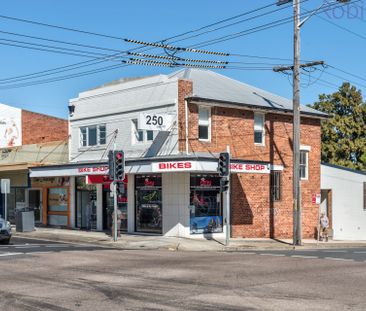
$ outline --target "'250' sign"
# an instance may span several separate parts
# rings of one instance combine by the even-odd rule
[[[165,113],[158,114],[152,113],[144,112],[139,114],[139,116],[138,129],[143,130],[149,130],[166,131],[170,131],[171,129],[173,119],[173,115]]]

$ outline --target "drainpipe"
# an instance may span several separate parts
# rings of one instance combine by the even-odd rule
[[[188,103],[186,99],[185,101],[185,140],[186,138],[185,146],[186,154],[188,155],[189,153],[188,148],[189,144],[188,139]]]

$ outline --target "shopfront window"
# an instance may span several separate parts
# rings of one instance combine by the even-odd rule
[[[136,201],[136,232],[162,233],[162,179],[160,173],[155,175],[136,175],[135,179]]]
[[[220,188],[220,179],[218,175],[191,174],[190,181],[190,234],[203,233],[212,233],[223,232],[223,223]]]
[[[87,185],[85,181],[85,177],[77,177],[76,180],[76,227],[81,229],[92,230],[96,230],[96,200],[97,196],[96,191],[96,186],[92,184]]]
[[[26,188],[18,187],[20,188],[12,187],[11,186],[10,192],[7,196],[7,220],[11,222],[13,224],[15,223],[15,219],[16,211],[25,207],[25,192]],[[1,214],[4,218],[5,212],[4,200],[5,194],[1,195],[1,203],[0,216]]]
[[[112,220],[114,208],[114,199],[110,191],[109,186],[104,187],[103,194],[103,226],[104,230],[111,232],[112,226],[113,221]],[[124,190],[123,194],[118,195],[117,200],[117,206],[120,211],[120,224],[121,222],[120,229],[122,231],[127,231],[127,219],[128,221],[127,212],[128,202],[127,195],[127,178],[125,178],[126,182],[123,184]]]
[[[68,193],[67,188],[48,188],[48,199],[47,224],[53,226],[68,226]]]

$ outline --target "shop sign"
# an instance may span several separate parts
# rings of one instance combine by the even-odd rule
[[[196,162],[188,161],[173,161],[171,162],[160,162],[152,163],[152,171],[155,172],[170,172],[189,171],[196,170],[197,164]]]
[[[270,172],[270,165],[268,164],[245,163],[231,163],[230,166],[230,171],[233,173],[265,173],[269,174]]]
[[[143,112],[139,114],[138,127],[138,129],[143,130],[169,131],[172,125],[173,118],[172,114],[162,113]]]
[[[93,174],[99,175],[100,174],[107,174],[109,170],[109,167],[105,165],[102,166],[88,167],[84,167],[78,168],[78,175]]]
[[[62,187],[70,185],[69,184],[69,177],[34,177],[36,178],[31,178],[31,186],[34,188],[51,187],[58,186]]]

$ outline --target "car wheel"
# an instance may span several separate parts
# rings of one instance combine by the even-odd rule
[[[10,237],[9,239],[3,240],[3,242],[2,243],[6,245],[8,245],[10,242]]]

